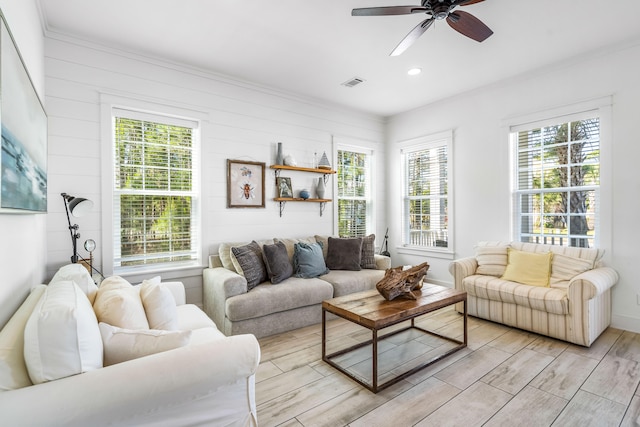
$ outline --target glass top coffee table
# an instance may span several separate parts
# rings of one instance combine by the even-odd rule
[[[389,302],[375,289],[322,301],[322,360],[329,364],[366,388],[375,393],[467,346],[467,319],[466,292],[426,283],[421,290],[412,291],[417,299],[397,298]],[[378,382],[378,347],[379,341],[408,330],[414,329],[456,344],[436,355],[380,384]],[[370,330],[372,334],[372,339],[327,355],[327,333],[326,316],[327,312],[338,316]],[[433,332],[415,325],[415,318],[457,303],[463,303],[463,337],[462,341]],[[372,376],[370,382],[358,377],[333,359],[346,355],[368,345],[372,345]],[[378,331],[409,320],[410,325],[378,337]]]

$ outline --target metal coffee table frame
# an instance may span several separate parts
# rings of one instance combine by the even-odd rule
[[[322,360],[369,390],[375,393],[384,389],[436,362],[458,351],[467,346],[467,309],[466,292],[459,292],[458,296],[443,304],[434,303],[425,305],[424,311],[393,321],[385,322],[383,326],[367,325],[362,322],[343,314],[330,303],[334,300],[323,301],[322,314]],[[427,334],[453,342],[458,345],[403,373],[381,384],[378,384],[378,342],[389,337],[410,329],[416,329]],[[372,331],[372,339],[326,355],[327,334],[326,329],[326,312],[331,313]],[[463,303],[463,341],[441,335],[415,325],[415,319],[421,316],[459,302]],[[367,383],[340,366],[331,359],[363,347],[372,344],[372,384]],[[378,332],[391,326],[407,321],[410,320],[410,326],[379,336]],[[370,291],[361,293],[370,295]]]

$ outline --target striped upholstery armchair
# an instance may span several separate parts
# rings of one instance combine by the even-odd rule
[[[476,256],[453,261],[448,268],[454,278],[455,288],[466,291],[468,295],[467,308],[470,315],[588,347],[609,326],[611,318],[611,288],[618,282],[618,273],[611,268],[601,265],[602,250],[517,242],[480,242],[476,247]],[[510,254],[512,250],[534,254],[549,254],[548,272],[536,266],[535,271],[519,270],[523,275],[523,280],[513,278],[513,274],[509,274],[512,280],[502,279],[508,266],[513,273]],[[534,286],[526,283],[529,273],[546,278],[546,283]],[[455,308],[462,313],[462,303]]]

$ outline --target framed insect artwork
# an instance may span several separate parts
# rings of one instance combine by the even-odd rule
[[[265,162],[255,162],[227,159],[227,208],[265,208]]]

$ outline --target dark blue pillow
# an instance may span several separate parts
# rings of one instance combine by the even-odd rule
[[[309,278],[317,277],[330,272],[325,263],[321,243],[306,243],[300,242],[295,244],[293,262],[296,277]]]

